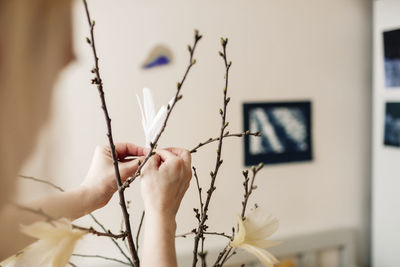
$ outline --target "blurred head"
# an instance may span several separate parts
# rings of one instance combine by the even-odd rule
[[[52,93],[52,87],[60,70],[72,59],[71,36],[71,0],[0,0],[0,121],[1,125],[0,136],[0,208],[5,200],[14,194],[15,178],[23,162],[31,152],[40,128],[48,118]]]

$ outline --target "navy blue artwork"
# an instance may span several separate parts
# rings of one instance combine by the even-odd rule
[[[312,159],[311,128],[311,102],[270,102],[268,103],[243,103],[244,125],[244,130],[249,130],[252,132],[260,131],[262,137],[248,136],[244,137],[245,149],[245,166],[256,165],[261,162],[268,164],[289,162],[302,161],[308,161]]]
[[[396,87],[400,87],[400,29],[396,29],[398,30],[387,31],[383,33],[384,49],[384,57],[385,79],[385,83],[386,87],[391,88]]]
[[[393,146],[400,147],[400,103],[393,102],[390,102],[386,103],[385,121],[384,138],[384,144],[389,146]]]

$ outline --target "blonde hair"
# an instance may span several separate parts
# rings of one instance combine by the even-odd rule
[[[71,32],[70,9],[70,0],[0,0],[0,121],[1,125],[0,136],[0,208],[8,197],[14,192],[16,175],[23,162],[32,150],[40,127],[45,122],[48,115],[51,97],[52,87],[58,72],[65,65],[67,58],[65,53],[70,45]]]

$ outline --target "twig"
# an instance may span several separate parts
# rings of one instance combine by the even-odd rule
[[[21,178],[26,179],[45,184],[50,186],[60,191],[61,192],[65,192],[65,190],[59,186],[58,186],[53,183],[46,180],[30,176],[20,175],[18,176]],[[110,238],[114,244],[119,250],[124,257],[129,261],[132,266],[133,264],[131,260],[122,249],[116,240],[114,240],[111,236]],[[104,232],[108,232],[107,231],[103,224],[91,213],[88,214],[97,225],[101,227]]]
[[[119,250],[122,255],[128,260],[131,266],[133,266],[133,262],[132,261],[121,247],[116,240],[111,237],[110,238],[111,240],[114,244]],[[90,213],[89,215],[94,221],[97,225],[101,227],[103,231],[107,231],[103,224],[98,221],[96,217],[92,214]]]
[[[119,260],[120,259],[112,258],[108,257],[99,255],[93,255],[77,254],[73,254],[71,255],[77,257],[94,258],[100,258],[106,260],[117,262],[125,265],[131,265],[130,263]]]
[[[132,234],[130,223],[129,214],[127,210],[124,193],[124,190],[122,190],[122,182],[119,170],[118,164],[118,160],[115,149],[112,133],[111,120],[109,116],[104,95],[103,84],[100,74],[99,67],[98,59],[95,43],[94,34],[94,30],[95,22],[91,19],[88,7],[86,0],[83,0],[84,5],[88,22],[90,29],[90,39],[88,38],[86,39],[90,46],[91,46],[94,58],[95,67],[91,70],[95,75],[95,79],[92,79],[92,84],[96,85],[98,90],[106,122],[107,128],[107,135],[109,142],[110,148],[112,155],[115,174],[118,186],[119,199],[120,199],[119,203],[123,214],[129,247],[130,251],[133,261],[135,267],[140,267],[140,261],[137,253],[135,247]]]
[[[19,175],[18,176],[23,179],[32,180],[36,182],[42,183],[50,186],[62,192],[65,192],[65,190],[58,186],[48,181],[43,179],[39,179],[31,176]]]
[[[79,226],[74,224],[71,224],[74,229],[78,229],[84,231],[86,231],[94,235],[101,236],[106,236],[111,237],[117,239],[126,237],[126,233],[116,234],[114,234],[110,231],[109,230],[105,232],[100,232],[96,230],[92,227],[88,228]],[[51,216],[47,214],[41,209],[35,209],[18,204],[13,203],[12,205],[21,210],[29,212],[45,218],[47,222],[51,223],[51,222],[57,220]]]
[[[255,179],[258,172],[263,168],[264,164],[260,163],[256,168],[256,166],[252,166],[251,171],[252,169],[252,174],[251,181],[248,175],[248,170],[243,171],[243,175],[245,179],[243,183],[244,188],[245,192],[244,196],[244,200],[242,203],[242,212],[241,214],[242,220],[245,220],[245,214],[248,201],[249,198],[252,193],[256,188],[254,184]],[[236,255],[236,249],[233,249],[233,251],[231,255],[229,255],[232,249],[229,244],[228,244],[220,254],[215,263],[214,266],[217,267],[223,266],[223,264],[229,260],[235,253]],[[250,184],[249,186],[249,182],[250,180]]]
[[[152,143],[150,143],[150,150],[148,154],[138,167],[134,175],[126,180],[123,186],[123,189],[127,188],[140,174],[141,170],[148,160],[153,154],[153,151],[157,146],[159,140],[166,127],[169,118],[172,111],[176,103],[183,97],[180,93],[183,85],[186,79],[188,74],[192,67],[197,61],[193,58],[195,50],[199,41],[200,41],[202,37],[196,29],[195,33],[193,46],[188,45],[188,49],[190,54],[189,63],[183,77],[180,82],[177,83],[177,90],[172,102],[171,107],[169,104],[167,108],[168,109],[167,114],[162,127],[160,131],[157,135]]]
[[[77,267],[77,265],[71,262],[68,262],[69,265],[73,267]],[[1,267],[1,266],[0,265],[0,267]]]
[[[263,168],[264,164],[262,163],[260,163],[257,167],[253,166],[252,165],[251,171],[252,169],[252,176],[250,184],[250,187],[248,184],[249,180],[248,175],[248,171],[243,171],[243,174],[245,178],[245,182],[243,183],[245,191],[244,197],[244,201],[242,203],[242,211],[241,216],[243,221],[245,218],[245,214],[248,201],[249,198],[253,191],[254,190],[257,188],[254,184],[255,178],[258,172]]]
[[[219,254],[219,255],[216,260],[216,261],[213,265],[213,267],[219,267],[221,266],[219,262],[224,258],[225,254],[229,249],[230,248],[229,243]]]
[[[252,136],[261,136],[260,132],[255,132],[245,131],[245,132],[233,134],[229,134],[227,131],[223,137],[224,138],[231,137],[235,137]],[[215,137],[217,138],[210,138],[206,141],[202,142],[200,142],[197,146],[190,150],[190,153],[196,153],[198,149],[204,146],[213,142],[221,140],[220,139],[220,137]]]
[[[228,251],[225,255],[225,256],[222,260],[221,266],[224,265],[225,262],[231,257],[232,257],[232,255],[236,253],[235,251],[230,255],[229,256],[230,251],[231,253],[232,247],[229,247]]]
[[[141,230],[145,215],[145,211],[143,209],[142,213],[139,226],[137,231],[136,238],[136,249],[138,253],[139,250],[139,238]]]
[[[213,235],[222,236],[226,238],[231,239],[232,237],[222,232],[223,233],[215,232],[203,232],[204,235]],[[194,229],[194,231],[189,232],[182,234],[175,235],[175,238],[179,238],[181,237],[185,238],[189,235],[197,234],[196,233],[196,229]]]
[[[223,58],[225,66],[225,86],[223,90],[223,109],[218,110],[222,119],[218,146],[217,153],[216,162],[214,170],[210,172],[211,180],[210,186],[207,192],[207,196],[206,201],[204,207],[203,214],[200,221],[194,241],[193,258],[192,267],[195,267],[197,264],[198,258],[197,258],[199,242],[200,238],[204,238],[203,234],[207,227],[205,224],[208,218],[207,214],[212,195],[216,188],[215,185],[216,178],[220,167],[222,165],[221,154],[222,150],[223,138],[225,134],[225,130],[229,124],[226,120],[226,109],[230,99],[227,95],[229,76],[229,70],[232,63],[227,61],[226,48],[228,41],[228,39],[221,38],[221,42],[223,50],[224,51],[219,53],[222,58]]]
[[[198,177],[196,168],[194,167],[192,167],[193,171],[196,181],[196,183],[199,195],[200,209],[200,215],[203,216],[203,208],[204,204],[202,198],[202,188],[200,186]]]

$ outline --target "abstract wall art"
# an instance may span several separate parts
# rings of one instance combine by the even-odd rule
[[[400,87],[400,28],[395,30],[387,31],[383,32],[384,58],[385,82],[386,88]]]
[[[244,129],[253,132],[259,131],[262,137],[246,136],[244,140],[245,158],[245,166],[255,165],[261,162],[269,164],[304,161],[308,161],[312,160],[311,102],[306,101],[302,102],[275,102],[253,103],[243,103]]]
[[[388,146],[391,146],[400,147],[400,102],[388,102],[387,101],[385,110],[384,133],[384,144]]]
[[[142,64],[142,69],[149,69],[153,68],[167,65],[171,63],[173,59],[173,55],[171,49],[164,45],[157,45],[152,49],[147,57]]]

